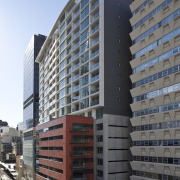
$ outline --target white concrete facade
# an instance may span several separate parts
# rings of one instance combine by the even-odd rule
[[[131,164],[133,175],[131,176],[131,180],[147,179],[148,180],[180,180],[180,174],[180,108],[179,104],[180,86],[180,81],[179,77],[180,73],[180,35],[180,0],[156,0],[158,1],[150,0],[134,0],[130,6],[133,16],[130,20],[133,30],[130,35],[134,45],[130,47],[133,57],[131,64],[133,71],[131,78],[133,85],[131,92],[133,99],[131,106],[133,112],[133,116],[130,121],[131,121],[133,128],[131,135],[133,143],[131,150],[133,157]]]

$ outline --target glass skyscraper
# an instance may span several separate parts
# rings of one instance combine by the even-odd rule
[[[24,89],[23,110],[23,121],[24,127],[23,154],[23,158],[25,166],[27,176],[33,178],[33,174],[31,173],[35,170],[34,163],[34,159],[35,152],[33,136],[33,126],[34,128],[38,121],[39,97],[39,66],[35,61],[36,58],[46,38],[46,36],[42,35],[34,35],[31,39],[25,52],[24,61]]]
[[[46,38],[45,36],[41,35],[34,35],[31,39],[25,52],[24,61],[24,88],[23,107],[23,116],[24,128],[27,129],[28,129],[35,126],[36,122],[34,121],[38,119],[38,109],[39,97],[38,99],[39,93],[39,67],[38,63],[35,62],[35,60]]]

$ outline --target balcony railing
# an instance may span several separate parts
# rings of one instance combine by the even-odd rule
[[[91,23],[93,23],[99,16],[99,12],[95,14],[91,19]]]
[[[91,34],[93,34],[99,29],[99,25],[95,26],[91,31]]]
[[[91,68],[91,70],[96,69],[98,66],[99,68],[99,62],[97,62],[97,63],[92,65]]]
[[[92,3],[91,10],[91,12],[94,8],[95,10],[95,7],[97,7],[99,3],[99,1],[96,1],[93,5]]]
[[[93,46],[99,42],[99,37],[97,38],[91,42],[90,46],[92,47]]]
[[[56,91],[53,92],[53,93],[49,95],[49,99],[53,97],[56,93]]]
[[[78,47],[80,43],[79,42],[77,43],[72,47],[72,51],[76,49]]]
[[[71,166],[75,169],[87,168],[89,166],[86,164],[76,164]]]
[[[72,7],[68,12],[66,15],[67,18],[70,14],[70,12],[71,14],[74,8],[75,8],[78,3],[75,3]]]
[[[79,96],[74,96],[72,99],[72,101],[80,100],[79,99],[80,96],[78,95]]]
[[[72,92],[78,90],[79,89],[79,85],[72,87]]]
[[[95,99],[97,100],[93,100],[91,103],[91,106],[98,105],[99,103],[99,99]]]
[[[54,100],[51,102],[50,102],[49,106],[50,106],[55,103],[56,103],[56,99]]]
[[[99,79],[99,74],[91,78],[91,82],[93,82]]]
[[[73,35],[72,40],[73,40],[77,37],[79,36],[80,32],[78,31],[77,33]]]
[[[79,14],[80,12],[80,10],[77,11],[77,12],[73,14],[72,19],[76,18]]]
[[[91,58],[93,58],[98,55],[99,55],[99,49],[97,50],[91,54]]]
[[[79,52],[77,53],[73,56],[72,61],[73,61],[78,58],[80,53]]]
[[[90,153],[86,151],[75,151],[71,154],[74,156],[88,156]]]
[[[72,71],[78,68],[79,68],[80,63],[79,65],[79,63],[77,64],[72,67]]]
[[[79,77],[79,75],[79,74],[72,77],[72,81],[74,81],[78,79]]]
[[[73,31],[80,23],[80,21],[76,22],[73,26]]]
[[[97,92],[99,92],[99,88],[95,88],[97,89],[91,90],[91,94],[93,94]]]
[[[72,143],[77,144],[85,144],[91,142],[89,140],[85,139],[81,139],[77,140],[72,140]]]
[[[72,112],[74,112],[79,110],[79,107],[74,107],[76,108],[72,108]],[[73,143],[73,142],[72,141],[72,143]]]
[[[50,109],[49,114],[55,113],[54,112],[57,110],[55,108],[51,110]]]

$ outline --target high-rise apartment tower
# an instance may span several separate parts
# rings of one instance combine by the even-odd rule
[[[133,44],[130,49],[133,57],[131,64],[133,71],[131,78],[133,85],[131,92],[133,99],[131,106],[133,113],[131,121],[133,128],[131,135],[133,143],[131,150],[133,157],[131,164],[133,172],[131,179],[136,180],[146,179],[151,180],[180,180],[180,0],[136,0],[130,5],[133,15],[130,21],[133,29],[130,35],[133,42]]]
[[[40,68],[40,91],[39,95],[40,99],[40,124],[47,122],[54,118],[60,117],[66,115],[79,115],[92,117],[96,119],[95,124],[95,148],[94,169],[95,179],[112,180],[121,178],[124,180],[128,179],[129,173],[129,117],[131,116],[130,105],[131,101],[130,92],[131,83],[129,77],[131,70],[129,62],[131,58],[129,49],[131,42],[129,35],[131,28],[129,21],[131,14],[129,7],[131,0],[70,0],[61,13],[53,27],[36,60],[39,64]]]

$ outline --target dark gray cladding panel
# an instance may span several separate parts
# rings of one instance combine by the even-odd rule
[[[129,6],[132,0],[104,0],[105,4],[104,25],[105,32],[104,33],[105,42],[104,49],[105,47],[104,62],[105,62],[104,69],[105,84],[104,85],[105,101],[104,113],[111,114],[116,114],[128,116],[131,116],[131,112],[130,108],[131,98],[130,92],[131,86],[131,82],[129,77],[131,73],[131,69],[130,65],[131,55],[129,48],[131,45],[131,40],[129,34],[131,31],[131,26],[129,22],[131,15]]]

